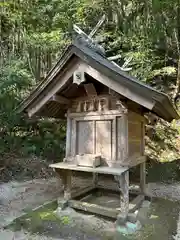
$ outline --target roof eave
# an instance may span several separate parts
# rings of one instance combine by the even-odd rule
[[[152,110],[157,113],[158,111],[159,113],[160,114],[157,114],[165,120],[169,122],[170,122],[174,119],[178,120],[180,117],[178,113],[167,95],[163,94],[163,98],[161,100],[157,100],[156,98],[156,102],[155,105]]]

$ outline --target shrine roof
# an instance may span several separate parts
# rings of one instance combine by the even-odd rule
[[[55,65],[49,72],[42,82],[37,86],[34,90],[20,105],[19,110],[28,113],[30,117],[29,111],[34,108],[33,114],[41,116],[45,115],[42,110],[45,104],[48,108],[49,100],[53,95],[56,92],[51,90],[55,87],[58,81],[62,81],[62,85],[57,88],[57,93],[63,96],[62,91],[70,85],[74,85],[72,78],[73,73],[71,74],[69,69],[76,70],[80,64],[79,61],[89,66],[97,72],[102,74],[110,80],[103,84],[111,88],[128,99],[133,101],[142,106],[146,109],[154,113],[160,117],[170,122],[174,119],[179,119],[179,116],[176,110],[168,96],[164,93],[160,92],[135,78],[123,71],[117,66],[112,63],[106,56],[97,51],[89,45],[80,41],[76,41],[69,45]],[[56,117],[62,117],[67,110],[64,103],[56,114]],[[65,80],[60,76],[66,74],[69,78]],[[35,106],[41,101],[40,109]],[[48,115],[53,117],[54,113]],[[64,95],[67,99],[69,97]],[[97,76],[97,81],[99,81]],[[49,94],[52,93],[52,96]],[[51,106],[49,109],[53,107]]]

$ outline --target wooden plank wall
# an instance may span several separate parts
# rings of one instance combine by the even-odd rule
[[[144,152],[144,117],[136,113],[130,112],[128,115],[128,157],[130,162],[128,163],[131,165],[135,165],[137,162],[138,164],[138,157],[142,156]]]

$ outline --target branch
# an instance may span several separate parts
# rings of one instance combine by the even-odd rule
[[[174,28],[174,34],[177,48],[178,55],[180,56],[180,52],[179,41],[178,39],[176,30]]]

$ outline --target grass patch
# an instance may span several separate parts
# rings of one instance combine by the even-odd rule
[[[37,210],[33,211],[29,211],[23,216],[14,220],[8,227],[5,227],[14,231],[18,231],[22,229],[22,228],[28,230],[26,231],[34,232],[38,232],[41,227],[45,221],[54,222],[61,224],[65,224],[70,220],[63,217],[61,218],[63,219],[58,218],[54,212],[56,210],[57,206],[57,202],[55,201],[51,203],[49,203],[47,204]]]

